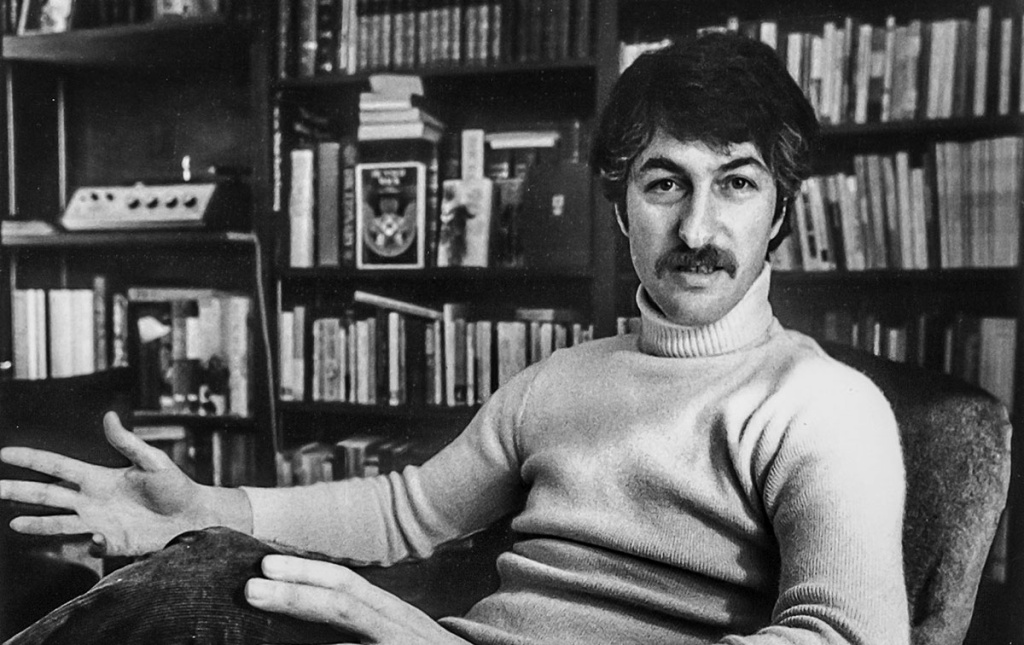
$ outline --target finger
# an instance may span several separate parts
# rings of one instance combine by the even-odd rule
[[[10,527],[16,532],[34,535],[71,535],[88,533],[89,529],[77,515],[58,515],[56,516],[22,516],[14,518],[10,523]]]
[[[253,578],[246,583],[245,590],[246,599],[255,608],[285,615],[311,622],[326,624],[338,629],[369,635],[380,622],[379,617],[373,616],[372,612],[360,611],[351,607],[354,601],[338,591],[323,587],[257,578]]]
[[[286,582],[291,582],[335,589],[348,592],[357,592],[363,587],[373,586],[347,567],[327,562],[292,556],[272,554],[264,557],[261,563],[262,572],[270,579]]]
[[[138,436],[124,428],[117,414],[113,412],[107,412],[103,419],[104,430],[108,442],[117,450],[139,468],[146,471],[158,471],[166,468],[171,464],[165,452],[148,444]]]
[[[64,509],[73,510],[78,497],[78,493],[66,487],[53,484],[16,480],[5,480],[0,482],[0,499]]]
[[[107,552],[107,542],[105,536],[99,533],[94,533],[91,538],[88,550],[89,555],[97,558],[106,556]]]
[[[5,447],[0,452],[0,460],[11,465],[25,468],[56,477],[63,480],[80,485],[97,467],[81,461],[52,452],[23,447]]]

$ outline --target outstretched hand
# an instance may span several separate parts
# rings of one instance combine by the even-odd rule
[[[469,645],[466,641],[446,630],[423,612],[386,591],[374,585],[346,567],[326,562],[285,555],[267,555],[262,561],[262,571],[266,578],[251,578],[245,586],[245,597],[251,605],[259,609],[283,614],[308,621],[327,624],[341,631],[357,634],[360,642],[380,645]],[[352,642],[337,645],[356,645]]]
[[[92,534],[94,543],[102,546],[103,555],[138,556],[160,549],[172,538],[182,532],[217,524],[231,524],[218,517],[209,489],[194,482],[179,469],[164,452],[150,445],[124,428],[116,414],[108,413],[103,419],[105,435],[110,444],[133,464],[124,468],[108,468],[90,464],[50,452],[20,447],[10,447],[0,450],[0,460],[12,465],[26,468],[55,477],[65,484],[7,480],[0,481],[0,498],[69,511],[65,514],[47,516],[20,516],[11,521],[11,528],[22,533],[38,535]],[[240,499],[245,514],[249,512],[247,502]],[[234,528],[248,530],[252,528],[235,523]],[[234,491],[236,501],[245,493]]]

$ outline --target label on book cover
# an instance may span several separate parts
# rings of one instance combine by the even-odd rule
[[[360,269],[416,269],[425,267],[425,258],[426,167],[422,162],[361,163],[357,165],[356,180],[358,210],[356,236],[358,240],[356,263]]]

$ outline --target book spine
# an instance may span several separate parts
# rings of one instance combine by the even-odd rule
[[[292,39],[293,33],[293,3],[287,0],[278,2],[277,29],[276,68],[277,77],[282,80],[292,77],[294,45]]]
[[[97,274],[93,279],[92,292],[92,309],[94,340],[94,371],[100,372],[108,369],[109,362],[109,349],[110,319],[108,302],[109,298],[107,277]]]
[[[339,34],[338,29],[340,6],[340,0],[316,0],[316,37],[317,43],[315,53],[315,74],[330,74],[336,72],[338,59],[337,55]]]
[[[12,334],[14,369],[14,379],[24,379],[37,378],[30,368],[30,349],[33,342],[29,335],[35,333],[30,323],[29,290],[17,289],[11,292],[12,322],[11,328]]]
[[[314,263],[314,223],[315,189],[314,185],[315,169],[314,150],[306,148],[293,149],[290,154],[291,164],[291,179],[289,197],[290,247],[290,266],[298,268],[312,267]]]
[[[326,141],[318,144],[316,181],[317,187],[315,205],[317,214],[316,257],[318,266],[339,266],[340,241],[339,237],[340,201],[340,143],[335,141]]]
[[[297,4],[296,29],[297,54],[296,69],[298,77],[313,77],[316,72],[318,37],[317,19],[318,5],[319,0],[298,0]]]

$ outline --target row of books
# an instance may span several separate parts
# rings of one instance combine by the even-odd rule
[[[405,303],[357,291],[356,300],[375,303],[379,307],[373,314],[319,317],[307,323],[308,312],[303,305],[280,313],[280,395],[283,400],[305,400],[309,381],[309,400],[395,406],[411,403],[454,407],[480,404],[519,371],[551,355],[553,351],[593,339],[593,326],[577,322],[571,312],[549,309],[518,309],[510,319],[494,319],[471,315],[468,305],[448,303],[440,309],[417,308],[414,314]]]
[[[1024,137],[1004,137],[970,142],[937,142],[919,159],[907,151],[885,154],[854,155],[854,173],[839,173],[807,179],[793,205],[794,234],[772,256],[776,267],[783,270],[820,270],[909,269],[1017,266],[1019,257],[1020,201],[1023,195],[1019,168],[1024,161]]]
[[[289,263],[291,267],[344,266],[366,269],[420,268],[446,266],[567,268],[588,266],[590,176],[583,164],[559,162],[561,133],[557,130],[461,130],[452,145],[458,153],[445,156],[459,159],[442,163],[450,174],[440,175],[441,145],[423,138],[356,140],[350,137],[317,141],[289,151],[288,205],[289,237]],[[480,150],[472,156],[480,161],[473,170],[464,151],[470,140]],[[562,247],[557,254],[546,248],[557,242]],[[391,126],[385,122],[359,128]],[[562,240],[579,240],[568,245]]]
[[[15,289],[12,294],[12,330],[14,373],[16,379],[39,379],[70,377],[128,365],[127,344],[127,302],[122,294],[108,295],[106,277],[96,275],[92,288],[72,289]]]
[[[132,429],[135,435],[166,453],[175,464],[191,478],[201,484],[232,487],[257,484],[258,474],[256,454],[256,437],[250,433],[219,430],[195,430],[182,425],[152,425],[138,424]]]
[[[823,336],[825,340],[851,345],[894,361],[907,362],[955,376],[970,383],[976,384],[993,394],[1011,410],[1015,399],[1014,370],[1016,353],[1016,320],[1008,317],[980,316],[962,313],[956,315],[923,313],[908,321],[890,322],[882,320],[872,313],[857,315],[848,311],[830,310],[824,313]]]
[[[422,464],[433,451],[424,442],[401,439],[391,439],[373,434],[356,434],[333,443],[321,442],[310,442],[277,454],[277,483],[279,487],[298,486],[357,477],[367,477],[401,471],[407,466]]]
[[[787,28],[775,20],[743,21],[733,17],[724,25],[709,27],[704,30],[737,30],[774,47],[810,100],[824,124],[884,122],[973,116],[978,117],[1024,113],[1024,93],[1020,15],[997,15],[989,5],[981,5],[974,17],[933,20],[915,19],[901,25],[892,15],[882,24],[870,24],[850,15],[841,21],[826,21],[816,33]],[[624,69],[643,51],[659,48],[671,41],[620,44],[620,66]]]
[[[252,302],[249,296],[209,289],[133,287],[127,290],[133,342],[131,348],[138,376],[137,410],[179,414],[250,416],[252,411],[250,370],[251,352],[250,322]]]
[[[278,2],[278,74],[280,78],[309,77],[325,74],[350,74],[380,70],[401,70],[440,66],[479,66],[517,62],[556,61],[590,56],[592,44],[592,0],[299,0]]]

